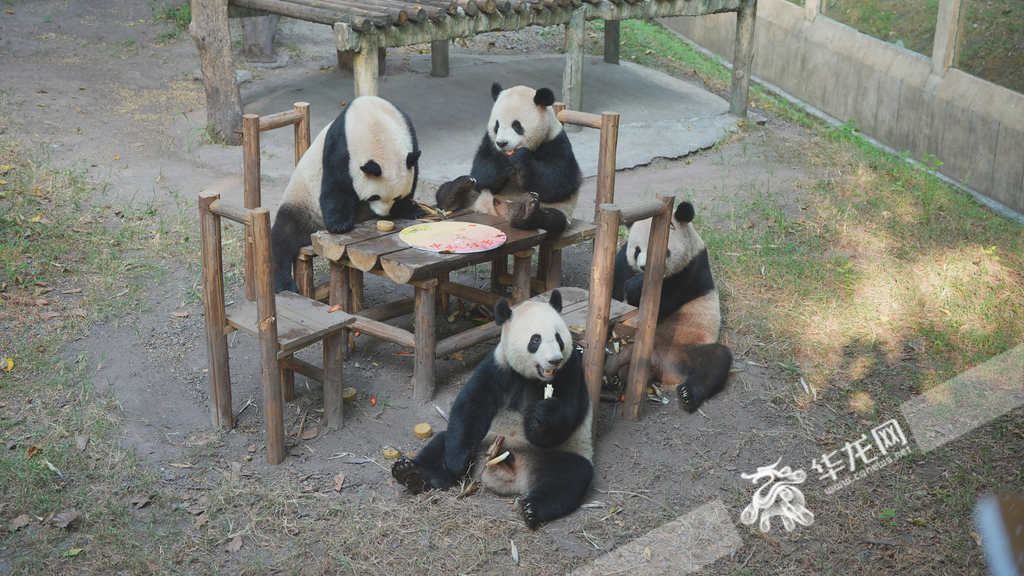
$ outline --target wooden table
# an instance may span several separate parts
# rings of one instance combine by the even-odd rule
[[[396,219],[394,230],[387,232],[376,230],[376,219],[361,223],[345,234],[316,233],[312,237],[313,250],[330,262],[330,303],[341,305],[342,309],[357,316],[350,329],[413,349],[415,354],[414,399],[427,402],[434,393],[434,359],[491,339],[500,334],[500,328],[492,322],[438,341],[435,335],[436,304],[441,299],[443,308],[447,308],[447,294],[493,306],[501,295],[448,281],[449,272],[481,263],[514,256],[511,304],[530,298],[531,256],[547,234],[542,230],[520,230],[493,216],[470,212],[451,216],[450,220],[479,223],[496,227],[507,235],[504,246],[484,252],[465,254],[440,254],[412,248],[398,237],[398,231],[422,221]],[[415,296],[368,309],[362,309],[364,271],[386,277],[398,284],[409,284],[415,288]],[[414,313],[415,328],[412,332],[387,324],[383,321]]]

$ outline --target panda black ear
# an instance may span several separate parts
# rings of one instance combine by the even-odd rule
[[[695,211],[693,205],[689,202],[682,202],[677,208],[674,215],[675,220],[679,222],[686,223],[692,222],[695,215]]]
[[[415,150],[407,155],[406,163],[408,169],[413,168],[416,164],[421,154],[422,150]]]
[[[359,168],[364,173],[380,177],[382,175],[382,169],[375,161],[371,160]]]
[[[553,92],[548,88],[541,88],[537,90],[534,99],[534,103],[538,106],[548,107],[554,105],[555,99]]]
[[[559,290],[556,289],[552,291],[550,301],[550,305],[554,308],[556,312],[560,313],[562,309],[562,298]]]
[[[512,312],[506,299],[502,298],[496,304],[494,309],[495,315],[495,321],[497,325],[501,326],[511,318]]]
[[[503,89],[501,85],[497,82],[493,82],[491,90],[492,98],[495,102],[497,100],[499,95]]]

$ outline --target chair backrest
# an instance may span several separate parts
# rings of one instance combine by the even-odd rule
[[[261,178],[260,133],[266,131],[292,125],[294,129],[295,164],[297,165],[310,146],[310,119],[309,104],[305,102],[296,102],[291,110],[262,117],[256,114],[244,114],[243,119],[243,171],[244,205],[246,209],[254,209],[262,206],[261,191]],[[252,301],[256,298],[253,275],[253,243],[247,232],[246,239],[246,279],[245,283],[247,300]]]
[[[665,261],[674,197],[658,195],[656,199],[622,208],[614,204],[598,204],[595,240],[590,276],[591,280],[585,338],[584,371],[594,410],[594,422],[596,427],[605,358],[605,346],[608,334],[611,297],[619,226],[654,217],[649,242],[636,330],[623,410],[623,415],[634,420],[641,420],[644,399],[652,352],[665,267]]]
[[[553,106],[557,118],[564,125],[573,125],[600,129],[600,140],[595,205],[595,221],[600,205],[607,203],[614,203],[614,193],[616,162],[617,142],[619,123],[619,113],[606,111],[599,115],[565,109],[565,104],[557,101]]]

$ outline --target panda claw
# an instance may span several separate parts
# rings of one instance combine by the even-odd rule
[[[517,199],[510,210],[509,217],[510,223],[513,227],[522,229],[531,228],[536,228],[534,220],[540,206],[539,196],[534,193],[525,193]]]
[[[415,495],[419,494],[430,488],[429,482],[424,478],[422,473],[418,466],[410,459],[403,457],[396,461],[391,470],[392,475],[400,483],[406,487],[410,494]]]
[[[524,498],[521,502],[521,514],[524,521],[529,529],[534,530],[538,528],[541,522],[537,518],[536,513],[531,502]]]
[[[679,406],[688,412],[693,412],[697,410],[701,404],[685,384],[680,384],[677,388]]]

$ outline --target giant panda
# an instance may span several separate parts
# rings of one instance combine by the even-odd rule
[[[557,237],[567,228],[569,218],[576,206],[582,181],[582,175],[567,135],[552,108],[555,101],[553,92],[547,88],[534,89],[524,86],[503,89],[499,83],[493,83],[491,93],[494,101],[486,133],[477,150],[469,177],[462,177],[439,187],[436,197],[437,205],[447,211],[472,206],[475,211],[495,215],[509,220],[512,226],[523,229],[545,229],[549,238]]]
[[[569,329],[559,314],[562,304],[560,292],[554,289],[549,302],[526,301],[512,310],[504,298],[495,306],[495,320],[502,328],[500,343],[483,359],[452,405],[448,429],[436,435],[413,459],[402,458],[392,466],[392,475],[414,495],[429,489],[448,489],[469,473],[487,489],[504,496],[522,495],[520,512],[529,529],[570,513],[581,504],[593,476],[592,407],[584,380],[581,354],[573,346]],[[505,437],[500,451],[510,453],[503,462],[486,467],[486,453],[496,436]],[[553,387],[552,397],[545,399],[545,387]]]
[[[712,276],[706,245],[692,225],[694,210],[692,203],[683,202],[676,208],[672,220],[651,363],[650,376],[664,385],[676,388],[680,407],[691,412],[700,407],[703,402],[723,389],[728,378],[733,357],[728,347],[718,343],[721,324],[720,302]],[[616,255],[612,298],[637,306],[640,300],[646,256],[652,220],[648,219],[632,224],[627,242]],[[627,346],[608,358],[605,368],[606,376],[618,375],[626,380],[633,346]]]
[[[319,230],[335,233],[349,232],[356,222],[378,217],[416,218],[425,214],[413,201],[418,175],[419,149],[414,129],[408,116],[394,105],[376,96],[362,96],[353,100],[337,118],[320,132],[298,164],[279,204],[271,232],[275,273],[275,291],[298,290],[292,275],[292,263],[302,247],[309,244],[311,234]]]

